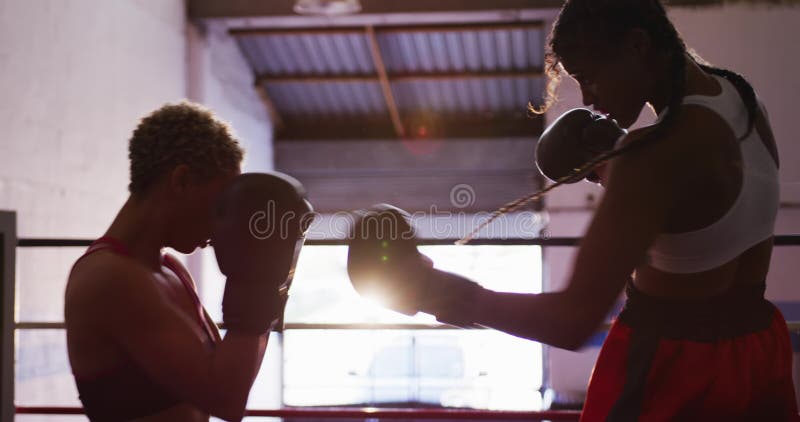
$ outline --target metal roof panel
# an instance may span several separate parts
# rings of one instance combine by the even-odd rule
[[[392,88],[398,107],[401,111],[425,110],[446,113],[486,113],[524,111],[529,100],[538,105],[541,101],[543,82],[540,78],[489,78],[471,79],[457,78],[449,80],[423,80],[419,81],[407,80],[392,83]]]
[[[287,83],[265,83],[266,90],[279,112],[291,116],[318,116],[322,117],[343,116],[356,116],[386,114],[386,107],[380,86],[377,82],[372,83],[356,82],[336,82],[332,83],[316,82],[291,82]]]
[[[425,72],[496,71],[522,70],[541,67],[543,34],[541,28],[533,27],[529,29],[477,29],[473,31],[451,30],[416,32],[400,32],[378,33],[378,39],[387,69],[391,73]]]
[[[383,32],[376,26],[376,34],[381,56],[389,74],[391,89],[402,117],[421,112],[440,113],[446,115],[471,115],[483,118],[501,117],[505,113],[524,113],[528,102],[540,104],[545,81],[543,77],[498,74],[473,78],[474,73],[529,71],[542,68],[544,33],[542,28],[533,25],[529,28],[514,26],[494,28],[458,28],[394,29]],[[289,77],[347,75],[372,75],[376,74],[367,32],[331,31],[327,33],[306,33],[298,32],[262,33],[236,37],[241,50],[257,74]],[[289,119],[386,117],[388,109],[378,77],[373,80],[291,80],[263,82],[268,95],[281,115]],[[391,79],[393,75],[406,75],[416,73],[447,74],[434,78],[405,78]]]
[[[348,33],[326,35],[294,34],[255,35],[237,38],[239,45],[258,74],[289,75],[350,74],[370,74],[375,72],[368,43],[365,34]]]

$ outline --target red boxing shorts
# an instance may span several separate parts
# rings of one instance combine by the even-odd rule
[[[602,347],[591,378],[581,419],[582,422],[609,421],[799,421],[792,378],[792,350],[786,322],[776,307],[763,298],[764,285],[737,287],[722,295],[710,298],[681,300],[647,296],[629,284],[626,304],[613,325]]]

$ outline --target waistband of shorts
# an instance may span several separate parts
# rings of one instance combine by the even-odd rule
[[[635,329],[651,330],[660,337],[707,342],[711,342],[733,338],[767,329],[771,324],[776,308],[764,298],[765,283],[733,287],[721,295],[703,298],[681,299],[650,296],[642,292],[629,282],[626,289],[627,299],[617,320]]]

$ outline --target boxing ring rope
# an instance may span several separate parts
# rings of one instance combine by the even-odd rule
[[[351,324],[345,323],[287,323],[283,326],[288,330],[389,330],[452,330],[453,328],[444,324],[378,324],[356,323]],[[15,329],[29,330],[36,329],[64,329],[66,324],[58,322],[19,322],[14,324]],[[787,327],[789,331],[796,331],[800,332],[800,321],[787,321]],[[600,326],[601,331],[610,329],[612,323],[606,322]],[[475,330],[481,330],[487,328],[477,327],[465,327],[458,329]],[[217,327],[223,331],[226,327],[222,322],[217,322]]]
[[[329,408],[283,408],[285,409],[265,410],[255,409],[246,411],[246,416],[265,417],[329,419],[351,418],[366,419],[413,419],[436,420],[447,419],[509,421],[577,421],[580,415],[580,411],[493,411],[471,410],[427,409],[399,409],[359,408],[351,409]],[[16,408],[16,414],[63,415],[83,415],[83,409],[75,407],[25,407],[21,406]]]
[[[469,242],[469,246],[491,245],[504,246],[531,246],[554,247],[571,247],[578,246],[581,238],[573,237],[541,237],[536,238],[494,239],[474,239]],[[17,247],[88,247],[93,240],[87,239],[30,238],[21,238],[17,240]],[[800,234],[774,235],[774,246],[800,246]],[[308,246],[338,246],[345,245],[345,239],[307,239],[304,244]],[[418,243],[422,246],[441,245],[454,245],[457,239],[419,239]]]
[[[16,247],[88,247],[92,240],[82,239],[35,238],[16,238],[16,216],[14,212],[0,211],[0,273],[3,277],[2,296],[0,300],[0,311],[2,319],[2,347],[0,351],[0,384],[3,393],[0,399],[0,421],[13,420],[15,414],[62,415],[83,415],[83,409],[79,407],[14,406],[14,331],[18,329],[64,329],[64,322],[14,322],[15,290],[15,273]],[[330,419],[351,418],[375,420],[379,419],[415,419],[434,420],[451,419],[476,420],[577,421],[580,416],[580,411],[495,411],[491,410],[375,408],[307,408],[251,409],[246,411],[246,416],[267,417]],[[550,247],[573,247],[579,244],[581,238],[567,237],[549,237],[526,239],[474,239],[469,245],[533,246]],[[295,324],[287,323],[285,329],[453,329],[449,326],[437,324]],[[800,235],[775,235],[774,246],[800,246]],[[322,240],[308,239],[305,244],[311,246],[338,246],[346,244],[344,239],[330,239]],[[420,239],[419,245],[453,245],[456,239]],[[789,331],[800,331],[800,321],[788,321]],[[602,329],[609,328],[607,323]]]

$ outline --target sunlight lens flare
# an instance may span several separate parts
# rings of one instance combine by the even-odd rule
[[[384,291],[380,289],[373,288],[362,295],[369,303],[377,306],[383,308],[387,308],[391,303],[391,296]],[[373,285],[378,284],[373,281],[371,284]]]

